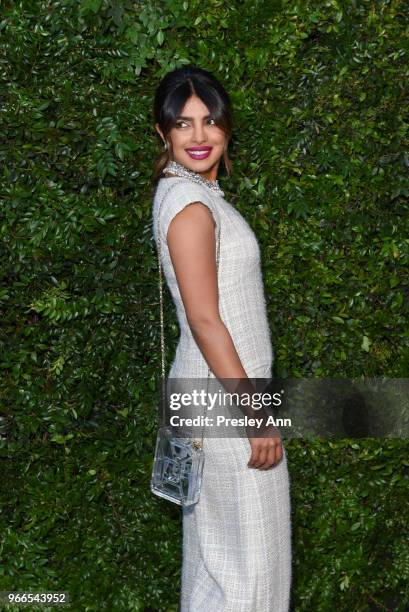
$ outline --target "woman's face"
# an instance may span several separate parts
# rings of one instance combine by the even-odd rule
[[[225,132],[215,124],[214,120],[209,115],[209,110],[199,97],[192,95],[187,101],[176,121],[176,126],[171,129],[167,139],[171,158],[180,164],[210,180],[216,180],[219,163],[227,144],[227,140]],[[160,135],[164,139],[157,123],[156,128]]]

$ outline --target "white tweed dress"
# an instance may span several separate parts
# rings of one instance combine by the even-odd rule
[[[252,451],[247,438],[208,438],[204,440],[205,459],[201,493],[198,503],[183,511],[183,556],[180,612],[289,612],[291,574],[291,515],[289,481],[286,452],[279,464],[266,471],[246,467]],[[208,366],[190,330],[167,246],[166,236],[169,225],[174,216],[190,203],[199,201],[208,206],[221,233],[218,277],[220,314],[232,338],[248,377],[271,377],[273,352],[267,317],[258,243],[253,231],[239,212],[221,196],[205,185],[199,184],[186,177],[159,178],[154,197],[152,214],[154,238],[157,244],[158,207],[169,185],[175,185],[162,203],[159,222],[163,271],[175,305],[180,329],[180,337],[168,378],[207,378]]]

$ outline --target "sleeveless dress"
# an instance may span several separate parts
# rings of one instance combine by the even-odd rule
[[[287,457],[283,443],[283,459],[268,471],[246,466],[252,452],[248,438],[205,438],[204,442],[205,458],[200,499],[194,506],[183,508],[183,555],[180,612],[289,612],[292,573],[291,564],[291,511]],[[208,365],[195,341],[188,324],[166,241],[167,230],[173,217],[190,203],[200,201],[210,209],[216,224],[215,232],[221,229],[218,278],[220,315],[231,336],[247,376],[268,378],[272,376],[273,351],[267,315],[260,261],[259,245],[253,231],[239,212],[220,195],[207,186],[177,175],[158,180],[153,202],[153,232],[156,243],[160,240],[164,275],[175,305],[181,335],[167,378],[207,378]],[[158,237],[157,230],[159,205],[166,191],[172,185],[161,206]]]

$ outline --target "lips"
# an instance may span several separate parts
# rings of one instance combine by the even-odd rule
[[[212,147],[202,146],[204,147],[193,147],[186,149],[186,151],[192,159],[200,160],[203,159],[207,158],[210,154],[212,150]]]

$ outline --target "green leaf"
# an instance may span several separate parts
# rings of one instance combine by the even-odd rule
[[[361,347],[363,351],[369,352],[370,348],[370,339],[366,336],[364,335],[362,338],[362,342]]]

